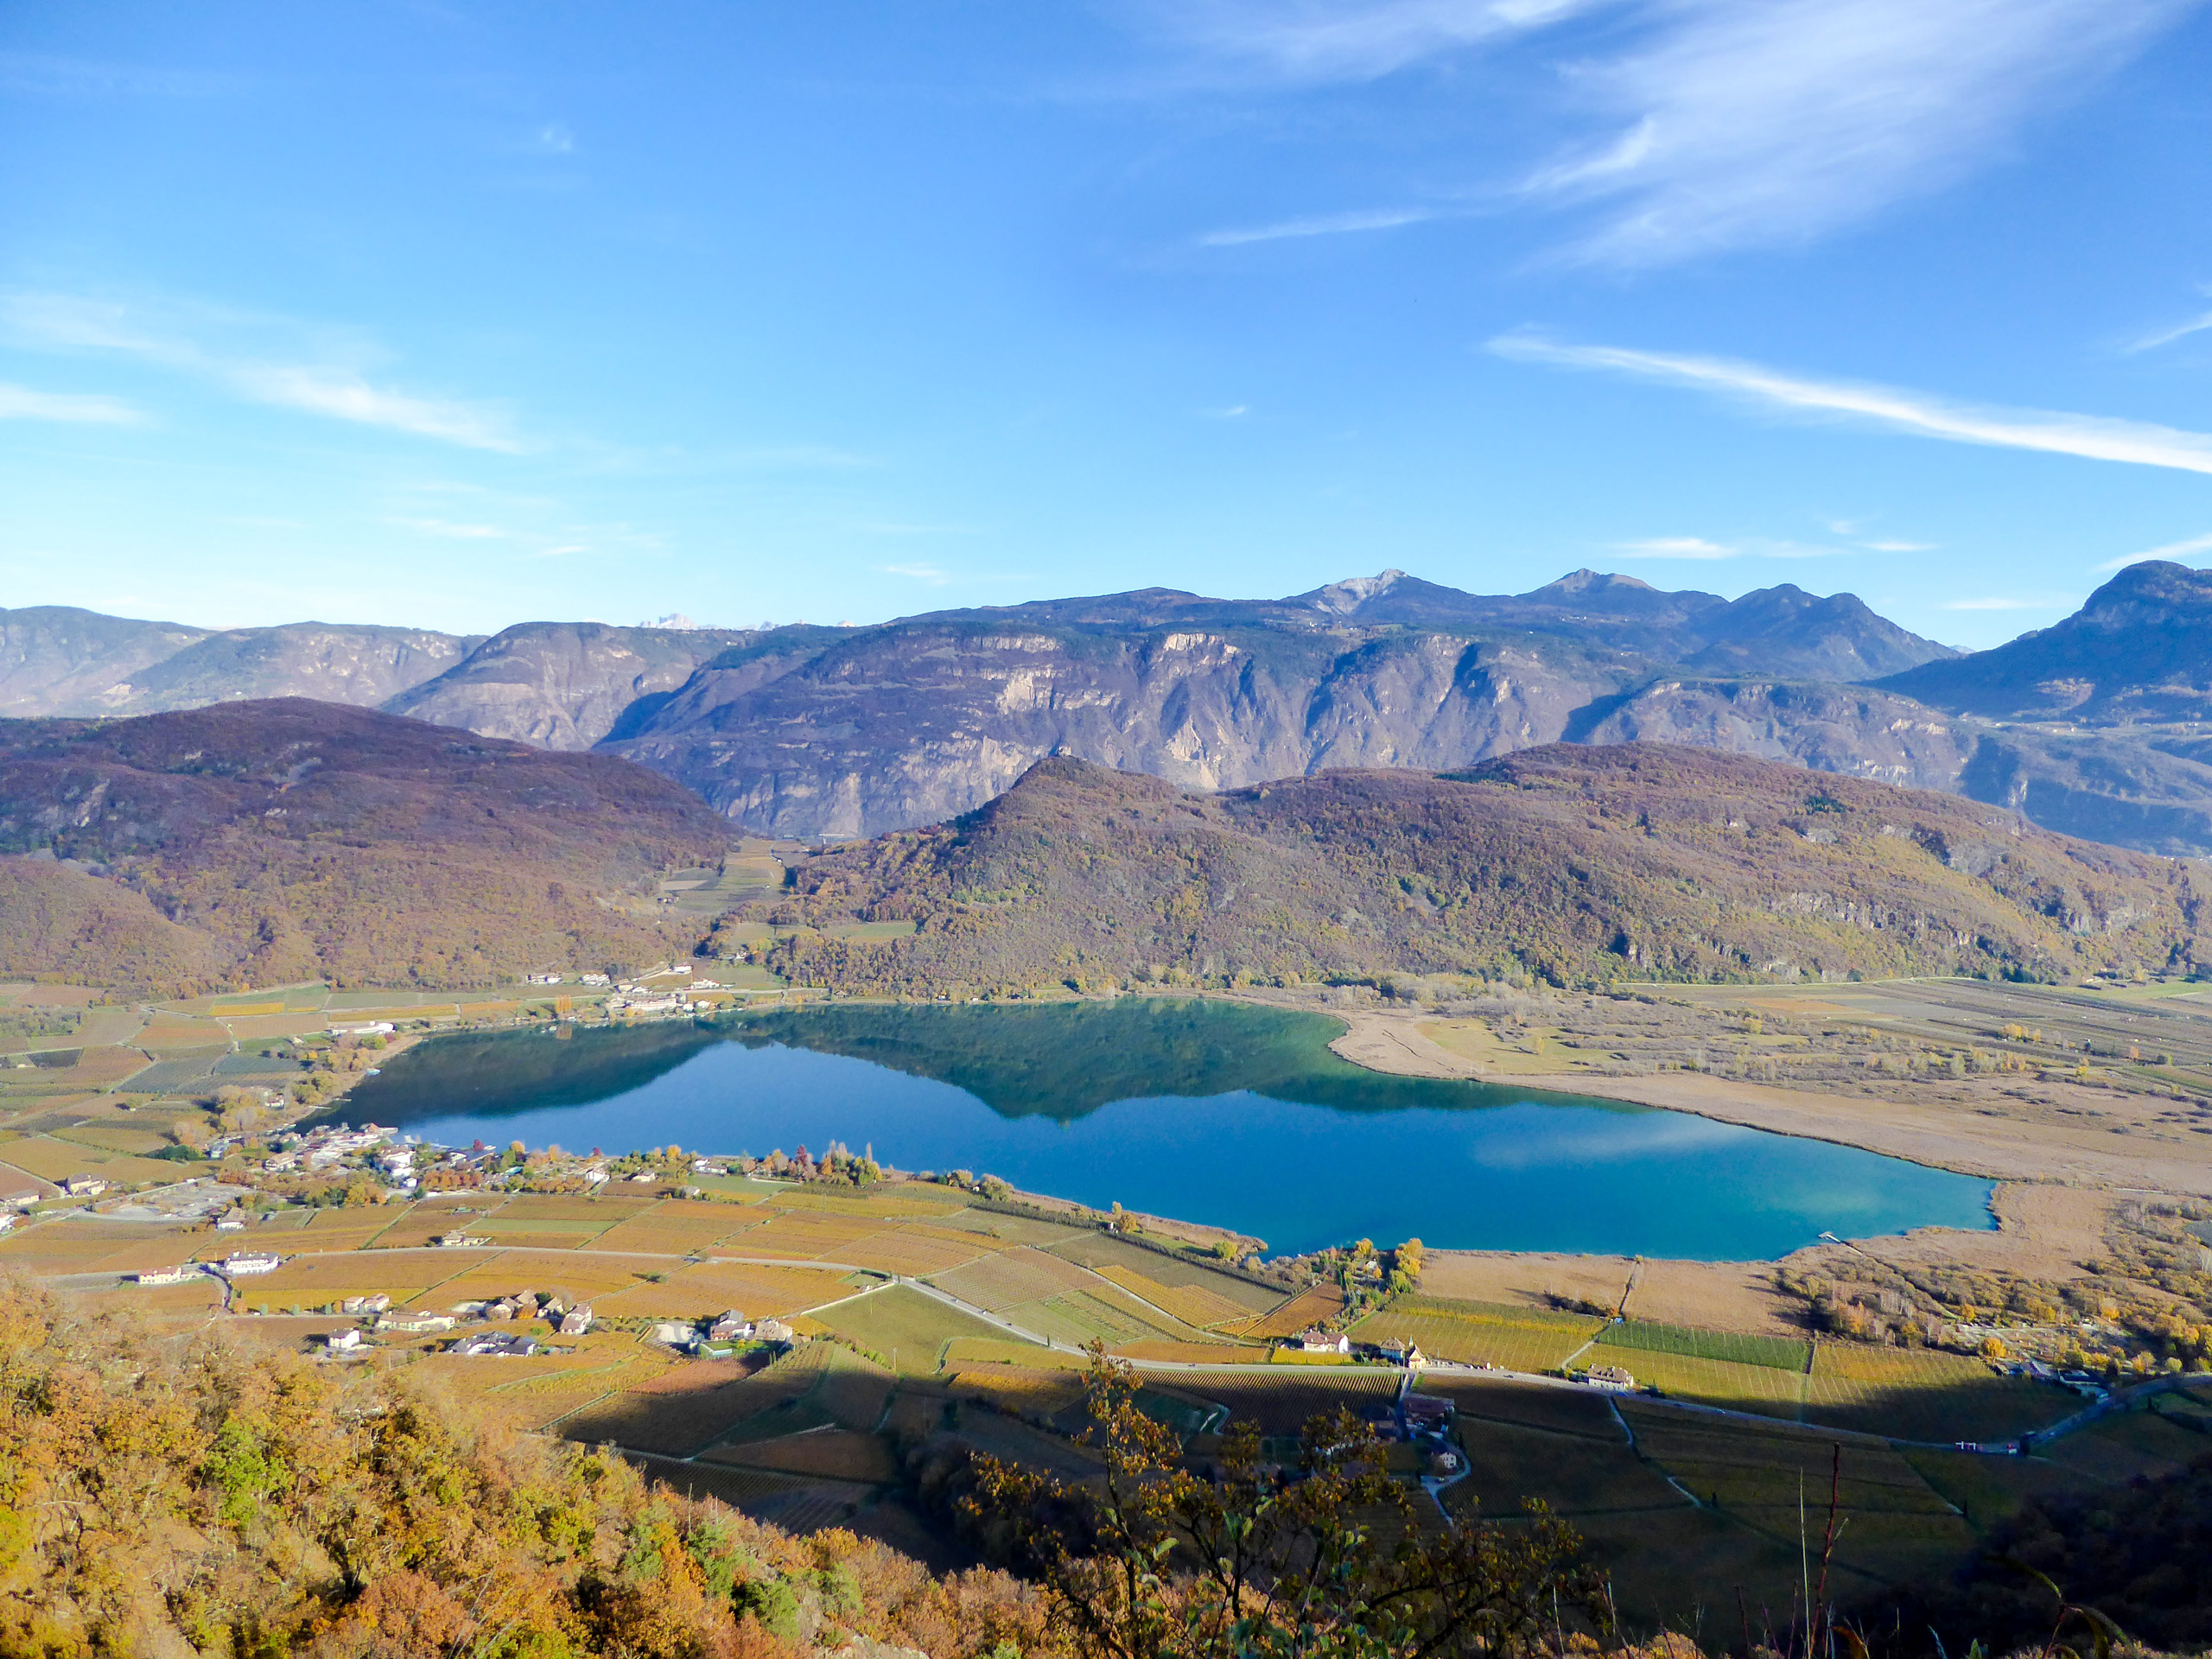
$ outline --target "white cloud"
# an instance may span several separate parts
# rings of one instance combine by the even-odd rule
[[[1502,357],[1573,368],[1603,370],[1736,396],[1766,408],[1865,422],[1885,429],[1943,440],[2212,474],[2212,434],[2087,415],[1951,404],[1926,393],[1871,385],[1813,380],[1737,360],[1606,346],[1567,345],[1526,332],[1493,338],[1488,348]]]
[[[0,383],[0,419],[24,419],[75,423],[134,424],[144,418],[134,406],[118,399],[98,395],[47,392]]]
[[[2005,149],[2034,113],[2080,94],[2205,0],[1183,0],[1173,8],[1152,0],[1148,15],[1198,60],[1290,86],[1370,81],[1420,64],[1509,46],[1588,13],[1611,13],[1599,49],[1578,61],[1532,67],[1561,89],[1558,112],[1585,135],[1520,181],[1530,201],[1593,209],[1599,223],[1574,245],[1577,257],[1615,265],[1652,265],[1730,247],[1802,244],[1903,200],[1939,189]]]
[[[1718,543],[1696,537],[1670,537],[1648,538],[1613,543],[1613,550],[1622,557],[1644,559],[1720,560],[1737,556],[1740,550],[1733,545]]]
[[[2123,348],[2126,353],[2133,353],[2152,350],[2206,330],[2212,330],[2212,311],[2207,311],[2180,324],[2151,334],[2127,344]]]
[[[1576,249],[1583,257],[1623,266],[1659,264],[1725,247],[1803,243],[1902,200],[1939,190],[2003,147],[2032,111],[2077,94],[2200,0],[1649,0],[1636,10],[1654,29],[1620,56],[1580,66],[1570,84],[1613,130],[1529,178],[1532,195],[1602,205],[1604,220]]]
[[[307,365],[244,363],[227,365],[220,372],[236,390],[254,401],[448,442],[465,447],[509,453],[518,453],[523,446],[508,434],[499,417],[481,409],[457,402],[423,397],[375,385],[345,370]]]
[[[1385,208],[1295,219],[1254,227],[1222,229],[1198,236],[1198,245],[1212,247],[1236,246],[1278,240],[1338,235],[1390,229],[1429,221],[1443,216],[1434,210],[1421,208]]]
[[[563,124],[556,122],[545,124],[538,128],[532,136],[531,147],[540,153],[550,155],[567,155],[574,153],[577,147],[574,133]]]
[[[1516,35],[1605,3],[1603,0],[1179,0],[1157,10],[1160,27],[1205,56],[1289,82],[1314,84],[1375,79],[1427,59]]]
[[[901,576],[932,586],[945,586],[950,579],[947,573],[933,564],[912,564],[884,565],[875,567],[880,573]]]
[[[2177,541],[2143,551],[2121,556],[2092,567],[2094,573],[2109,573],[2136,563],[2152,561],[2176,560],[2212,550],[2212,534],[2205,534]]]
[[[1732,543],[1719,543],[1700,537],[1662,537],[1632,540],[1612,544],[1612,550],[1622,558],[1637,559],[1713,561],[1742,557],[1797,559],[1834,556],[1848,550],[1758,537]]]
[[[240,398],[480,449],[517,454],[524,447],[497,413],[480,405],[401,391],[366,379],[357,360],[371,354],[358,342],[343,337],[316,340],[297,324],[201,308],[138,306],[64,295],[16,293],[0,296],[0,327],[20,342],[50,349],[115,353],[213,382]]]
[[[1874,540],[1859,543],[1861,546],[1871,551],[1891,553],[1906,553],[1934,550],[1934,544],[1900,540]]]
[[[508,538],[511,532],[496,525],[461,523],[434,518],[395,518],[389,521],[397,525],[427,535],[447,538],[476,540]]]

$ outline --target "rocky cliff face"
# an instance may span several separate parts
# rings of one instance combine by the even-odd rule
[[[997,797],[1042,755],[1065,754],[1209,791],[1341,766],[1448,767],[1557,738],[1574,712],[1595,697],[1618,695],[1650,672],[1643,662],[1538,637],[1503,641],[1401,631],[1167,627],[1138,632],[959,621],[867,630],[801,661],[750,652],[732,663],[709,664],[635,734],[603,746],[683,781],[751,830],[779,836],[853,836],[957,816]]]
[[[1388,570],[1276,601],[1227,601],[1163,589],[937,614],[854,632],[778,630],[709,663],[664,703],[625,720],[607,747],[683,781],[749,828],[774,835],[850,836],[956,816],[996,797],[1040,756],[1060,753],[1210,790],[1343,767],[1448,768],[1565,737],[1678,661],[1748,662],[1771,677],[1878,672],[1951,654],[1880,619],[1849,594],[1823,600],[1785,586],[1727,601],[1710,594],[1662,592],[1630,578],[1580,571],[1525,595],[1476,596]],[[1853,772],[1955,777],[1955,757],[1905,760],[1898,734],[1853,748],[1838,716],[1825,731],[1773,738],[1763,753],[1831,752]]]
[[[648,712],[690,679],[699,664],[755,636],[730,631],[612,626],[605,624],[538,622],[515,626],[478,645],[465,658],[380,702],[388,712],[558,750],[584,750],[608,735],[626,714]]]

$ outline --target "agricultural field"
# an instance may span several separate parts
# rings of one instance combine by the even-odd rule
[[[895,1363],[901,1373],[914,1372],[926,1375],[938,1370],[947,1345],[963,1338],[992,1338],[1003,1335],[994,1325],[906,1287],[896,1286],[843,1302],[817,1315],[820,1322],[868,1354]]]
[[[1539,1373],[1554,1371],[1589,1343],[1601,1325],[1596,1317],[1560,1314],[1503,1306],[1406,1296],[1379,1313],[1368,1316],[1351,1327],[1351,1334],[1360,1342],[1411,1341],[1433,1357],[1511,1370]]]
[[[1897,1439],[1939,1442],[2005,1440],[2069,1415],[2081,1402],[2069,1394],[2027,1379],[1999,1376],[1979,1360],[1946,1353],[1825,1342],[1817,1344],[1807,1387],[1805,1421],[1831,1427],[1882,1433]]]
[[[1803,1373],[1808,1369],[1812,1357],[1810,1342],[1778,1338],[1714,1331],[1630,1319],[1604,1325],[1594,1339],[1599,1345],[1642,1353],[1669,1354]]]

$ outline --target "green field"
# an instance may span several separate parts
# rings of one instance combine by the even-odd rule
[[[896,1286],[824,1309],[815,1316],[818,1323],[888,1363],[894,1359],[900,1374],[929,1374],[938,1370],[946,1344],[962,1338],[1008,1339],[1001,1330],[908,1287]]]
[[[1594,1339],[1599,1345],[1649,1353],[1669,1354],[1804,1373],[1812,1357],[1810,1343],[1802,1340],[1709,1330],[1630,1319],[1605,1325]]]

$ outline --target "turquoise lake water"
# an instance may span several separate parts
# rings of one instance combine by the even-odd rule
[[[1035,1007],[834,1005],[693,1024],[455,1035],[422,1042],[357,1088],[338,1113],[454,1145],[524,1143],[613,1153],[670,1144],[719,1154],[820,1152],[832,1138],[906,1170],[964,1168],[1069,1199],[1211,1223],[1262,1237],[1277,1254],[1364,1237],[1388,1245],[1416,1236],[1432,1247],[1614,1253],[1710,1260],[1771,1259],[1831,1233],[1863,1237],[1927,1225],[1989,1228],[1988,1182],[1861,1151],[1652,1109],[1519,1089],[1382,1076],[1344,1063],[1325,1047],[1343,1027],[1327,1016],[1193,999],[1127,1000]]]

